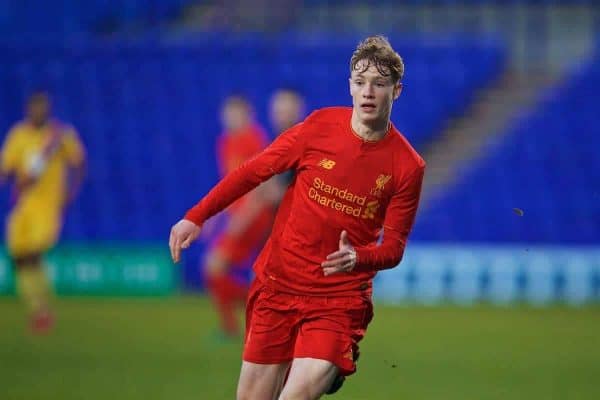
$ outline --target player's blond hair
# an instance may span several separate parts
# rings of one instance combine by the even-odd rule
[[[350,60],[350,72],[355,71],[364,72],[372,65],[376,67],[379,73],[385,76],[391,76],[393,83],[397,83],[403,78],[404,72],[404,64],[400,55],[394,50],[386,37],[378,35],[368,37],[359,43]],[[358,68],[358,63],[362,60],[368,61],[362,68]]]

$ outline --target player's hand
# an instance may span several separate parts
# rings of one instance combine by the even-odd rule
[[[189,247],[193,241],[197,239],[201,231],[201,228],[192,222],[184,219],[182,219],[172,227],[169,240],[169,244],[171,255],[173,262],[177,263],[180,259],[181,250]]]
[[[328,255],[326,261],[322,262],[321,266],[322,266],[325,277],[326,276],[336,273],[352,271],[355,267],[357,258],[356,253],[353,247],[349,242],[347,233],[345,230],[341,232],[339,243],[339,250]]]

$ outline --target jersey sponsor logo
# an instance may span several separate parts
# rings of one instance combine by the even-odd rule
[[[374,219],[376,213],[380,205],[378,200],[376,200],[368,202],[361,217],[364,219]]]
[[[376,196],[376,197],[380,197],[385,187],[385,186],[391,178],[391,175],[380,174],[377,178],[375,182],[375,187],[371,189],[370,194]]]
[[[320,166],[328,170],[332,170],[336,163],[336,162],[332,160],[325,158],[318,163],[318,166]]]
[[[365,219],[375,219],[380,206],[379,200],[374,200],[367,202],[367,197],[358,195],[352,192],[347,188],[342,188],[335,186],[329,184],[321,178],[315,177],[308,192],[308,197],[319,204],[323,206],[331,208],[342,213]]]
[[[308,197],[323,206],[332,208],[340,212],[358,217],[362,214],[362,208],[366,201],[366,197],[356,195],[346,188],[340,188],[326,183],[323,179],[317,177],[313,179],[313,183],[308,192]]]

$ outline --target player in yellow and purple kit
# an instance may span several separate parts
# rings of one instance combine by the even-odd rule
[[[50,102],[47,94],[43,92],[36,92],[28,99],[25,119],[13,126],[6,136],[1,152],[0,163],[2,183],[10,178],[14,184],[14,204],[8,216],[6,228],[6,244],[9,255],[16,269],[17,287],[18,293],[27,305],[31,316],[31,327],[33,332],[40,333],[48,331],[53,326],[53,317],[50,309],[49,300],[51,290],[43,268],[43,255],[56,244],[62,225],[64,208],[72,199],[78,190],[83,177],[85,161],[85,151],[73,127],[50,118]]]

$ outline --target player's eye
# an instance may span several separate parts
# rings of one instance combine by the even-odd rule
[[[355,81],[355,84],[361,86],[359,85],[363,85],[363,81]]]

